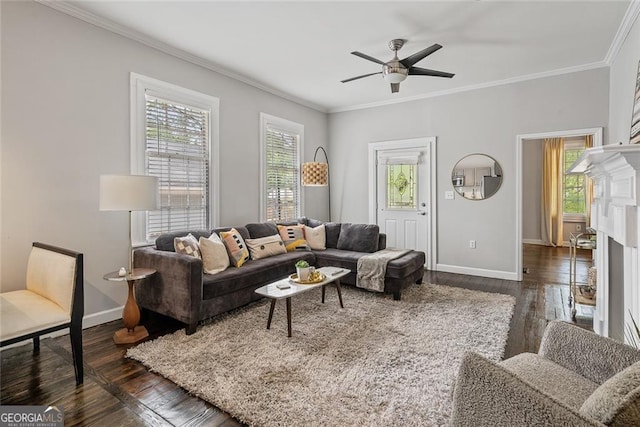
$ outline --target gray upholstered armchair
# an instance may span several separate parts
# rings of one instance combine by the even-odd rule
[[[498,363],[494,363],[474,353],[468,353],[461,364],[454,392],[452,426],[528,426],[547,425],[578,426],[640,426],[640,351],[564,322],[553,321],[546,328],[538,354],[524,353]]]

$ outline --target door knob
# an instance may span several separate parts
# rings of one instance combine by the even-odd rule
[[[424,211],[418,211],[417,213],[418,215],[422,215],[422,216],[426,215],[426,212]]]

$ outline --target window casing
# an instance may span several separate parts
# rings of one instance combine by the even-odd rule
[[[571,166],[584,151],[585,147],[584,142],[565,142],[564,152],[563,196],[563,219],[566,221],[586,221],[586,200],[585,177],[583,174],[567,174],[568,170]]]
[[[139,245],[153,242],[161,233],[198,229],[208,229],[217,224],[218,188],[218,99],[173,85],[132,73],[131,77],[132,89],[132,158],[131,173],[158,176],[160,193],[160,210],[137,213],[132,222],[132,236],[134,243]]]
[[[304,126],[287,120],[261,113],[261,221],[285,221],[299,218],[303,210],[303,197],[301,189],[301,158],[304,136]]]

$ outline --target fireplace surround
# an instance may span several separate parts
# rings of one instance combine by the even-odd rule
[[[570,169],[571,173],[583,173],[593,179],[594,184],[593,201],[591,212],[591,227],[597,231],[598,248],[595,252],[594,264],[597,268],[597,286],[596,307],[593,322],[593,330],[601,335],[623,340],[625,326],[631,323],[631,314],[636,321],[640,321],[640,255],[637,244],[640,240],[640,188],[638,184],[640,176],[640,145],[625,144],[594,147],[586,150]]]

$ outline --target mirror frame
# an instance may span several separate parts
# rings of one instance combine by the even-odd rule
[[[471,153],[459,159],[454,166],[451,173],[451,183],[457,194],[467,200],[476,201],[486,200],[495,195],[500,189],[504,179],[500,163],[493,157],[483,153]],[[492,171],[492,176],[500,178],[498,185],[490,195],[481,198],[467,197],[461,189],[465,185],[456,185],[456,183],[464,182],[466,174],[456,174],[456,170],[461,170],[458,166],[462,161],[472,156],[480,156],[485,157],[492,163],[486,167],[490,167]],[[474,167],[474,181],[477,167]],[[496,169],[499,169],[500,173],[498,176]],[[477,187],[474,182],[474,186],[469,187]]]

